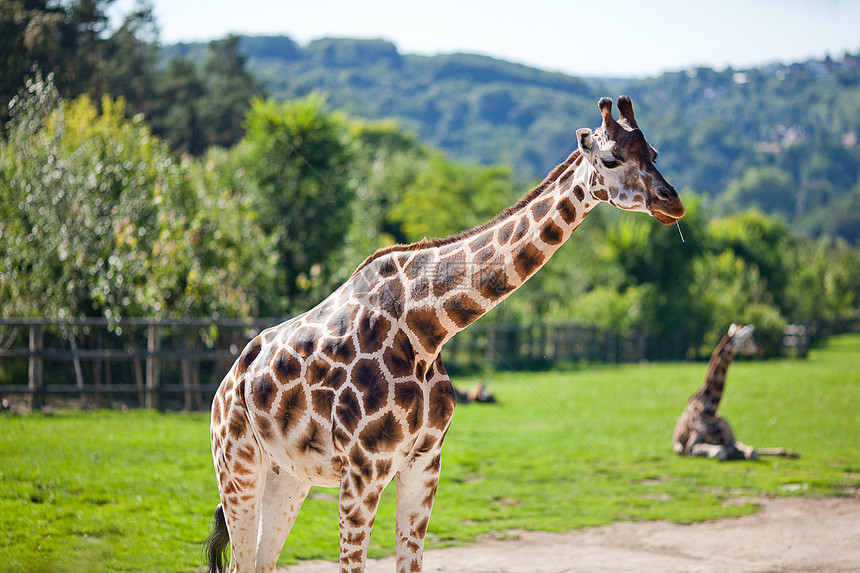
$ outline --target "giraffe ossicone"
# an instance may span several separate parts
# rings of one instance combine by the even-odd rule
[[[654,166],[656,153],[639,130],[629,98],[618,99],[620,121],[612,118],[610,98],[600,99],[601,127],[577,130],[577,149],[522,199],[485,224],[452,236],[381,249],[366,259],[342,285],[312,310],[262,332],[249,342],[221,384],[213,400],[211,422],[212,451],[221,500],[208,544],[209,571],[223,571],[223,550],[230,539],[230,572],[272,571],[305,497],[312,486],[339,487],[340,571],[362,572],[381,491],[394,479],[396,485],[395,547],[397,572],[421,572],[424,541],[440,474],[442,442],[453,415],[456,396],[438,353],[449,339],[509,296],[544,265],[596,205],[604,201],[624,210],[646,212],[665,224],[673,224],[686,213],[677,194]]]

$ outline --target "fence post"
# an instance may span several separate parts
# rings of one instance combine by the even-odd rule
[[[28,384],[30,392],[28,396],[28,405],[31,411],[36,411],[42,406],[42,392],[44,383],[43,372],[44,374],[43,359],[40,353],[43,347],[44,339],[42,325],[36,324],[32,324],[29,330],[29,353],[28,376]]]
[[[148,324],[148,331],[147,349],[146,364],[146,400],[145,407],[149,409],[159,407],[160,365],[160,360],[156,353],[161,349],[161,337],[160,328],[155,324]]]

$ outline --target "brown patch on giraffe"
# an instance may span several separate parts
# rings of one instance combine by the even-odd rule
[[[334,361],[345,364],[349,364],[355,359],[356,353],[355,345],[351,337],[327,339],[321,346],[322,353],[330,358]]]
[[[254,463],[256,460],[257,453],[255,449],[249,444],[245,444],[245,445],[237,449],[236,454],[239,458],[249,463]],[[250,474],[252,472],[243,472],[246,474]]]
[[[498,240],[500,245],[506,244],[509,240],[513,232],[514,226],[515,225],[514,221],[509,221],[502,226],[498,231]]]
[[[336,417],[344,428],[349,434],[353,434],[356,430],[362,415],[360,402],[354,391],[350,388],[346,388],[340,395],[335,410]]]
[[[314,453],[314,454],[323,455],[326,453],[326,442],[323,428],[319,423],[312,419],[311,420],[298,442],[298,447],[301,452],[306,455]]]
[[[431,472],[434,474],[438,474],[441,469],[441,454],[437,454],[430,462],[425,470]]]
[[[424,379],[424,375],[426,367],[426,362],[423,360],[419,360],[416,364],[416,368],[415,370],[417,379]]]
[[[358,436],[362,446],[366,451],[375,453],[384,452],[393,452],[404,437],[402,427],[390,411],[379,418],[368,423]]]
[[[532,274],[545,260],[545,256],[537,247],[530,243],[525,243],[514,256],[514,266],[516,271],[520,278],[524,280]]]
[[[354,546],[358,545],[362,545],[366,537],[366,532],[362,530],[362,531],[355,532],[345,531],[343,534],[343,539],[345,544]]]
[[[411,291],[411,295],[413,299],[417,301],[425,298],[429,293],[429,281],[426,277],[421,277],[412,284]]]
[[[338,337],[343,336],[350,332],[356,317],[358,310],[355,306],[349,306],[336,312],[332,317],[330,321],[331,334]]]
[[[298,425],[306,414],[307,402],[303,387],[300,384],[295,386],[283,392],[279,403],[279,406],[274,416],[282,435],[286,436]]]
[[[275,357],[272,366],[276,378],[280,384],[287,385],[291,382],[299,377],[301,373],[301,362],[283,348]]]
[[[374,470],[373,463],[356,444],[351,450],[349,455],[350,463],[352,466],[365,481],[371,481],[374,476]]]
[[[427,253],[417,253],[407,265],[404,270],[407,277],[411,279],[414,279],[423,274],[427,271],[432,259],[431,255]]]
[[[407,429],[410,434],[414,434],[420,427],[423,421],[423,392],[419,384],[412,381],[395,384],[394,395],[395,404],[404,410],[406,414]]]
[[[380,495],[377,491],[371,491],[364,497],[363,504],[366,509],[372,512],[378,504]]]
[[[362,527],[367,523],[363,516],[358,506],[347,506],[341,505],[340,510],[341,515],[343,515],[348,525],[353,528],[358,528]],[[348,556],[348,561],[357,561],[361,560],[361,552],[360,550]]]
[[[225,383],[222,390],[224,395],[229,395],[230,392],[233,388],[234,384],[234,380],[231,376]]]
[[[349,435],[340,427],[335,427],[332,433],[333,439],[333,443],[338,451],[343,451],[349,443],[351,439]],[[333,468],[336,473],[341,473],[345,464],[342,460],[339,462],[339,466],[335,463],[333,463]],[[341,490],[341,498],[345,493]]]
[[[395,319],[399,319],[403,312],[405,299],[403,284],[397,279],[393,279],[388,281],[382,285],[379,296],[379,303],[382,310],[387,312],[392,315]]]
[[[397,273],[397,267],[392,257],[388,257],[380,261],[378,274],[382,277],[388,277],[393,275]]]
[[[576,208],[572,201],[569,198],[565,197],[559,201],[558,207],[559,213],[564,221],[569,224],[573,223],[576,218]]]
[[[395,378],[410,376],[414,373],[415,361],[415,351],[405,331],[399,330],[395,335],[391,345],[384,350],[383,357],[383,362],[389,373]]]
[[[377,476],[384,477],[389,475],[391,471],[392,467],[392,459],[381,459],[376,461],[376,472]]]
[[[548,245],[558,245],[563,239],[563,232],[561,228],[551,220],[549,220],[544,225],[541,230],[540,236],[542,241]]]
[[[584,200],[585,196],[585,192],[581,185],[578,184],[574,186],[573,191],[574,195],[577,199],[577,200],[581,202]]]
[[[485,263],[490,260],[494,257],[496,253],[496,249],[491,245],[475,254],[473,259],[476,264],[481,264]]]
[[[251,382],[250,387],[250,392],[252,401],[256,408],[264,412],[268,412],[277,394],[277,386],[268,374],[263,374]]]
[[[359,359],[351,371],[351,380],[363,399],[364,410],[366,415],[370,415],[376,412],[386,403],[388,396],[388,386],[379,365],[375,359]]]
[[[236,440],[243,438],[246,434],[247,428],[247,420],[244,414],[238,414],[234,409],[228,419],[228,430],[231,436]]]
[[[346,380],[347,376],[347,372],[344,367],[336,366],[330,370],[325,380],[323,380],[320,386],[336,391],[341,387]]]
[[[427,528],[429,524],[429,517],[425,516],[422,520],[417,523],[413,525],[413,531],[426,532]]]
[[[592,195],[596,198],[603,201],[609,201],[609,196],[605,188],[599,188],[593,191],[592,190]]]
[[[217,394],[213,399],[213,403],[211,409],[211,426],[214,427],[219,425],[221,421],[221,402]]]
[[[460,328],[464,328],[479,318],[485,312],[479,303],[466,294],[457,294],[444,302],[443,306],[449,318]]]
[[[237,362],[235,375],[237,376],[247,371],[254,361],[262,348],[262,342],[259,336],[247,344]]]
[[[430,308],[416,308],[407,312],[406,319],[407,325],[418,338],[425,350],[429,352],[435,352],[447,334],[447,330],[441,325],[434,309]]]
[[[368,309],[364,309],[361,314],[358,326],[358,338],[360,350],[365,353],[372,354],[379,351],[390,329],[391,323],[386,317]]]
[[[535,220],[539,222],[548,212],[552,199],[545,199],[536,203],[531,207],[532,214]]]
[[[419,456],[423,455],[431,451],[435,446],[437,441],[436,438],[428,434],[423,436],[421,440],[418,444],[413,451],[414,455]]]
[[[291,342],[293,349],[303,358],[307,358],[315,352],[320,333],[317,328],[307,327],[303,327],[296,332]]]
[[[440,260],[436,267],[433,277],[433,294],[438,297],[455,288],[462,283],[465,277],[467,269],[465,259],[465,255],[461,250],[450,257]]]
[[[471,251],[475,252],[481,249],[492,241],[493,235],[493,231],[491,230],[481,234],[473,240],[468,244]]]
[[[321,416],[327,419],[330,419],[332,412],[332,406],[334,394],[332,390],[328,388],[312,389],[311,396],[311,401],[314,411]]]
[[[321,358],[317,358],[310,363],[307,368],[306,381],[312,386],[320,383],[326,379],[329,369],[330,371],[331,366],[328,362]]]
[[[456,396],[449,380],[443,380],[434,385],[430,392],[428,418],[427,422],[429,426],[441,430],[446,428],[453,414],[456,401]]]
[[[516,242],[523,238],[528,230],[529,226],[529,220],[524,216],[520,221],[511,241]]]
[[[261,438],[267,441],[273,441],[275,437],[273,430],[272,425],[269,419],[264,417],[257,417],[255,420],[258,432]]]
[[[473,286],[483,297],[492,301],[501,297],[515,289],[508,281],[507,275],[504,269],[501,265],[489,265],[479,269],[473,278]]]

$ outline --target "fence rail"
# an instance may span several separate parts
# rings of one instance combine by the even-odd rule
[[[77,397],[84,407],[92,400],[102,405],[120,404],[149,408],[189,410],[207,408],[218,385],[247,342],[265,328],[279,323],[281,319],[160,319],[130,318],[112,322],[99,317],[67,320],[0,318],[0,395],[23,395],[30,409],[39,409],[51,397]],[[622,333],[576,324],[478,324],[454,337],[443,349],[443,359],[450,372],[471,370],[541,368],[576,362],[634,362],[646,360],[680,360],[703,357],[695,351],[701,347],[702,332],[681,332],[657,339],[638,333]],[[804,352],[809,340],[802,327],[793,326],[786,331],[784,344],[798,354]]]

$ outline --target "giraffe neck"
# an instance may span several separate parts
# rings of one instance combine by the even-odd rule
[[[598,202],[591,194],[598,186],[592,165],[576,150],[541,183],[514,205],[489,222],[451,237],[392,247],[377,252],[361,264],[349,281],[348,290],[368,307],[382,309],[395,321],[401,321],[420,339],[421,347],[429,354],[437,354],[445,342],[504,300],[539,270],[572,234],[587,214]]]
[[[734,346],[730,337],[726,335],[715,349],[709,362],[707,373],[702,385],[696,395],[703,405],[703,409],[712,414],[716,412],[723,394],[727,371],[735,356]]]

